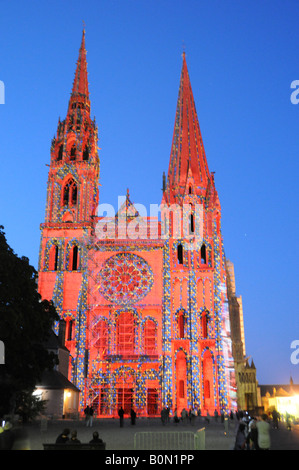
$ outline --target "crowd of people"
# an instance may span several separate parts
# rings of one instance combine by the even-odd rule
[[[264,414],[260,417],[250,417],[247,412],[237,411],[233,414],[232,410],[229,414],[219,413],[215,409],[214,416],[214,422],[218,422],[218,418],[225,425],[229,421],[235,420],[236,426],[236,434],[234,450],[263,450],[270,449],[271,444],[270,435],[270,425],[268,416]],[[200,409],[196,410],[191,408],[188,412],[184,407],[179,414],[176,408],[173,413],[169,408],[165,407],[161,410],[161,420],[163,425],[170,423],[172,418],[174,424],[177,425],[181,422],[183,425],[189,422],[192,426],[195,422],[196,418],[203,419],[207,425],[212,418],[207,410],[202,417]],[[77,437],[77,431],[71,433],[67,428],[58,437],[56,442],[80,443]],[[92,427],[93,421],[93,411],[92,407],[88,406],[84,409],[86,425]],[[280,417],[276,410],[273,410],[272,417],[273,427],[277,429]],[[120,427],[124,426],[124,411],[122,407],[118,411],[120,422]],[[131,424],[135,425],[137,416],[133,407],[130,411]],[[93,438],[90,443],[102,442],[96,431],[93,434]]]
[[[234,450],[269,450],[271,445],[270,430],[270,425],[269,420],[267,414],[262,414],[261,417],[251,417],[246,413],[240,412],[238,418],[238,425],[235,442]],[[273,419],[274,427],[276,421]]]
[[[256,417],[251,417],[248,412],[238,411],[227,414],[222,413],[219,415],[215,409],[213,422],[218,422],[219,418],[221,423],[228,426],[228,421],[234,422],[236,435],[235,438],[234,450],[269,450],[271,446],[270,429],[270,417],[266,414]],[[172,414],[170,409],[166,407],[161,410],[161,421],[164,426],[172,421],[177,426],[180,422],[185,425],[189,422],[192,426],[197,419],[204,420],[206,424],[209,424],[212,418],[207,411],[202,415],[200,410],[190,409],[188,412],[184,407],[179,415],[176,408]],[[75,430],[71,432],[66,428],[57,438],[56,443],[66,443],[75,444],[80,443]],[[89,405],[85,410],[85,414],[86,426],[92,426],[93,410]],[[274,429],[278,429],[279,426],[280,416],[274,409],[271,416],[271,422]],[[104,442],[99,437],[98,432],[94,431],[92,440],[88,443],[92,444]],[[118,411],[120,422],[120,427],[124,426],[124,411],[122,407]],[[135,426],[137,415],[133,408],[130,410],[131,424]],[[287,429],[291,429],[288,424],[288,414],[285,418]]]

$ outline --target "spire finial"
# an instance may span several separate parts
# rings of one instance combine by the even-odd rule
[[[183,40],[182,45],[182,50],[183,48],[182,56],[184,60],[186,55],[185,48],[185,43]]]
[[[88,86],[87,67],[86,53],[85,42],[85,27],[82,33],[82,38],[80,47],[79,52],[79,56],[78,60],[74,79],[72,93],[74,95],[84,95],[88,100],[89,96]]]

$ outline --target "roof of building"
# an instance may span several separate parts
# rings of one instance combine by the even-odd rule
[[[53,389],[51,390],[58,389],[56,390],[63,389],[71,389],[74,391],[80,392],[80,390],[74,385],[62,374],[58,371],[54,370],[46,370],[42,375],[41,381],[36,386],[37,388],[48,389]]]
[[[261,392],[261,396],[266,396],[267,392],[268,394],[269,392],[270,396],[291,396],[295,394],[299,394],[299,384],[293,384],[292,382],[288,384],[260,385],[259,385]]]
[[[64,346],[61,342],[61,340],[58,335],[56,335],[54,331],[51,329],[49,333],[49,335],[47,339],[44,343],[44,347],[48,350],[54,350],[58,352],[59,349],[62,349],[68,351],[68,350],[65,345]]]

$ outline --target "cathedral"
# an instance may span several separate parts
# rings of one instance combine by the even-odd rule
[[[84,30],[65,120],[59,120],[57,130],[51,144],[51,158],[48,177],[45,219],[41,226],[41,237],[38,274],[38,288],[42,298],[52,299],[65,326],[65,345],[70,352],[69,379],[80,391],[80,413],[88,405],[93,407],[98,417],[116,417],[121,406],[127,414],[133,408],[139,416],[158,416],[165,407],[180,414],[183,408],[200,410],[202,415],[226,412],[237,407],[236,377],[227,282],[227,269],[221,232],[221,209],[213,173],[209,170],[192,91],[185,54],[183,53],[175,119],[167,173],[163,175],[163,185],[158,217],[144,217],[132,202],[129,190],[115,214],[98,214],[102,196],[99,191],[100,171],[97,123],[91,119]]]

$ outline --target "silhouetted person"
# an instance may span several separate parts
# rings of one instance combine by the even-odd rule
[[[132,407],[130,414],[131,414],[131,424],[134,425],[136,424],[136,413]]]
[[[124,411],[122,407],[121,407],[118,412],[118,413],[120,420],[120,427],[123,427],[124,413]]]
[[[75,431],[72,431],[71,435],[71,439],[67,442],[70,444],[80,444],[80,440],[77,437],[77,431],[73,430]]]
[[[236,436],[234,450],[245,450],[246,444],[245,425],[242,421],[239,425],[238,430]]]
[[[70,431],[67,427],[57,438],[56,441],[56,443],[65,443],[69,441],[69,437]]]
[[[93,433],[93,439],[88,443],[92,444],[103,443],[102,439],[98,437],[100,436],[99,435],[97,431],[96,431],[94,432]]]

